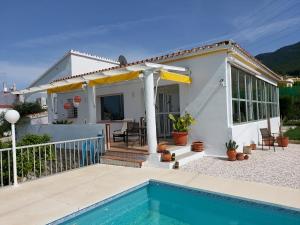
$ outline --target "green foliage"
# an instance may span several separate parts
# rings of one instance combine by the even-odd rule
[[[284,120],[283,123],[284,126],[300,126],[300,120]]]
[[[188,113],[186,112],[183,116],[179,117],[175,117],[174,115],[170,114],[169,113],[169,118],[173,123],[173,130],[179,132],[187,132],[189,129],[191,125],[195,123],[195,119]]]
[[[276,72],[283,75],[288,74],[294,76],[296,76],[300,74],[300,42],[298,42],[298,43],[281,48],[274,52],[270,53],[266,53],[257,55],[256,58]]]
[[[284,135],[288,137],[290,138],[288,139],[295,140],[300,140],[300,126],[297,126],[297,127],[293,129],[288,129],[290,130],[286,131]]]
[[[46,110],[44,109],[43,109],[39,103],[35,102],[25,102],[23,103],[19,103],[14,105],[13,108],[20,113],[20,117],[23,117],[28,115],[31,114],[43,112]]]
[[[73,122],[74,121],[62,120],[56,120],[58,121],[54,121],[53,124],[72,124]]]
[[[229,142],[227,143],[225,143],[225,145],[227,149],[227,151],[234,149],[235,150],[239,147],[234,140],[229,140]]]
[[[17,158],[17,173],[19,177],[23,176],[28,177],[29,175],[37,177],[43,174],[47,168],[47,162],[54,159],[53,153],[50,158],[50,146],[53,151],[54,146],[47,145],[39,147],[29,147],[22,150],[22,151],[18,149],[16,154]],[[2,151],[3,180],[4,184],[8,184],[10,182],[8,177],[12,178],[12,151]],[[22,138],[22,140],[17,143],[17,146],[26,146],[47,143],[50,141],[50,137],[47,135],[38,135],[28,134]],[[11,148],[11,142],[6,142],[4,143],[0,142],[0,149],[7,148]]]
[[[11,124],[10,126],[9,122],[6,121],[4,117],[5,115],[4,111],[3,113],[0,114],[0,137],[3,137],[4,133],[10,131],[11,127]]]
[[[300,97],[287,96],[283,96],[279,98],[280,104],[280,113],[282,118],[285,118],[285,120],[299,120],[300,118]]]

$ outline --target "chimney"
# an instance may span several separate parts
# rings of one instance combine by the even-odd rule
[[[3,82],[3,92],[6,93],[8,92],[8,88],[7,87],[6,82]]]

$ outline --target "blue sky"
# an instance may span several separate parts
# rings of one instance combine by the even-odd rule
[[[189,48],[226,39],[233,39],[253,54],[272,51],[282,46],[300,41],[300,0],[228,0],[224,1],[210,0],[146,0],[109,1],[91,0],[43,0],[29,1],[0,0],[0,81],[16,82],[19,89],[25,87],[40,75],[67,51],[73,49],[97,55],[115,59],[121,54],[125,55],[129,61],[150,56],[158,55],[177,50]]]

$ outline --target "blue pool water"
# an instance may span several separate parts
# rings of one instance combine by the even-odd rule
[[[300,212],[275,206],[243,200],[235,198],[177,186],[154,181],[150,181],[126,192],[107,200],[101,202],[52,223],[50,224],[77,225],[150,225],[188,225],[186,224],[205,225],[300,225]]]

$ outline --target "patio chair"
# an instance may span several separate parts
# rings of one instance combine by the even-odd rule
[[[122,124],[122,128],[117,130],[113,131],[113,142],[116,142],[117,137],[118,138],[122,138],[123,142],[125,142],[125,138],[127,126],[127,123],[125,122]]]
[[[268,144],[270,150],[270,146],[274,146],[273,147],[275,153],[275,138],[272,134],[268,128],[261,128],[260,130],[262,138],[262,151],[264,148],[264,142],[266,141]]]
[[[127,124],[127,128],[125,132],[125,138],[126,144],[128,147],[129,137],[138,137],[140,140],[140,134],[139,123],[137,122],[128,122]]]

